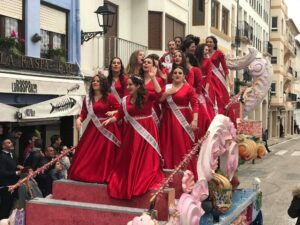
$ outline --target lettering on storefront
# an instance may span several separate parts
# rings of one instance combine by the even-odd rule
[[[25,80],[16,80],[16,82],[12,83],[12,92],[21,93],[37,93],[38,89],[37,91],[37,84],[33,84],[29,81]]]
[[[35,110],[31,109],[26,109],[25,112],[26,117],[35,117]]]
[[[21,55],[22,56],[16,55],[8,54],[4,52],[0,52],[0,68],[11,69],[24,70],[44,72],[48,72],[53,73],[64,75],[70,75],[75,76],[79,75],[79,69],[77,65],[75,64],[67,63],[54,60],[30,57]]]

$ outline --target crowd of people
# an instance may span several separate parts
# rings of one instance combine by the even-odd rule
[[[205,39],[205,43],[200,44],[200,38],[189,34],[186,38],[176,37],[168,42],[168,51],[161,57],[155,54],[145,55],[144,51],[138,50],[132,53],[128,64],[125,69],[121,58],[115,57],[111,60],[108,71],[108,77],[98,72],[93,78],[90,85],[89,92],[84,99],[81,112],[76,122],[77,129],[81,128],[83,122],[87,117],[91,118],[76,148],[76,153],[63,158],[44,173],[37,176],[34,181],[44,197],[51,193],[53,181],[59,179],[68,179],[96,183],[107,183],[109,196],[116,198],[128,199],[142,194],[152,189],[156,189],[164,179],[163,168],[173,169],[191,149],[195,142],[204,135],[215,115],[219,113],[226,114],[235,122],[234,114],[225,107],[229,102],[229,89],[233,87],[223,52],[218,49],[218,41],[214,36],[210,36]],[[0,135],[2,146],[0,157],[0,219],[7,218],[15,197],[6,190],[8,186],[16,183],[22,174],[27,174],[48,163],[58,154],[67,149],[62,143],[61,137],[57,135],[51,136],[51,145],[42,150],[37,143],[39,139],[37,134],[28,135],[26,148],[19,152],[16,140],[22,135],[22,130],[17,127],[6,137]],[[195,158],[188,167],[197,177]]]
[[[87,182],[107,183],[109,196],[116,198],[127,199],[143,194],[151,189],[156,189],[163,179],[163,168],[172,169],[178,165],[196,142],[205,134],[214,116],[219,113],[228,115],[235,122],[234,114],[225,107],[229,102],[229,90],[233,86],[223,52],[218,49],[218,41],[214,36],[210,36],[205,39],[205,43],[200,44],[200,38],[192,35],[182,38],[177,37],[168,42],[168,51],[160,57],[155,54],[145,55],[143,51],[134,51],[130,57],[127,67],[124,66],[121,58],[115,57],[111,60],[108,71],[108,77],[100,72],[93,77],[88,94],[84,100],[82,110],[76,122],[78,130],[88,115],[91,119],[83,135],[80,140],[69,171],[69,179]],[[196,164],[196,158],[187,166],[197,177]]]
[[[57,162],[46,171],[29,180],[26,184],[24,184],[11,194],[8,190],[9,186],[16,184],[18,181],[37,169],[43,166],[61,153],[68,150],[68,147],[62,145],[62,141],[60,135],[55,135],[51,136],[51,145],[42,150],[41,146],[39,134],[35,132],[23,135],[21,127],[14,127],[11,132],[4,132],[4,126],[0,124],[0,134],[2,146],[2,149],[0,153],[0,220],[8,217],[14,204],[15,200],[18,200],[17,208],[24,208],[25,202],[33,197],[45,197],[52,193],[52,183],[54,180],[67,179],[67,172],[70,166],[70,161],[72,157],[72,154],[67,155]],[[20,139],[22,136],[26,142],[24,150],[20,148]]]

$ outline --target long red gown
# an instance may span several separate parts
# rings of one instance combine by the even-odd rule
[[[212,82],[214,86],[214,91],[215,89],[217,103],[218,107],[218,111],[221,115],[225,113],[225,107],[229,102],[230,97],[226,87],[225,87],[216,75],[212,71],[213,75],[212,78]],[[226,77],[229,73],[226,63],[225,57],[221,50],[216,50],[212,55],[210,58],[214,66],[219,70],[221,74],[224,78],[226,81]]]
[[[95,126],[92,120],[90,120],[85,131],[78,144],[71,166],[69,170],[68,179],[96,183],[102,183],[107,182],[112,170],[115,165],[116,161],[116,155],[119,149],[114,143],[106,138]],[[93,108],[94,112],[97,117],[102,118],[106,118],[105,112],[118,109],[120,105],[112,94],[110,93],[105,102],[101,99],[93,103]],[[118,129],[116,124],[110,124],[105,128],[111,131],[120,141],[120,133]],[[85,100],[84,99],[83,105],[80,116],[84,120],[87,116],[88,112]],[[99,122],[104,121],[101,118]]]
[[[163,115],[161,122],[160,131],[160,146],[161,150],[164,160],[165,164],[165,168],[173,169],[182,161],[184,157],[192,148],[195,140],[191,140],[190,136],[186,132],[175,116],[172,110],[169,106],[166,100],[162,103]],[[185,83],[176,93],[172,95],[173,100],[179,108],[186,120],[190,124],[193,118],[193,113],[198,113],[198,102],[196,94],[193,88],[189,84]],[[195,175],[197,174],[196,163],[196,159],[193,159],[188,167]],[[189,104],[191,105],[192,109],[190,109]]]
[[[114,86],[118,94],[121,99],[125,96],[129,94],[128,93],[126,86],[126,83],[128,79],[128,77],[126,76],[124,76],[124,88],[122,88],[121,81],[119,80],[118,79],[115,83],[114,81]]]
[[[111,197],[125,199],[130,199],[134,196],[138,196],[143,194],[149,190],[156,188],[163,181],[163,173],[161,167],[161,162],[159,154],[155,150],[134,128],[129,122],[123,124],[122,137],[122,142],[119,153],[117,163],[113,171],[108,187],[108,192]],[[130,116],[135,117],[140,124],[158,141],[158,133],[157,128],[151,114],[153,102],[160,98],[161,94],[149,92],[146,96],[143,108],[140,109],[130,102],[132,95],[127,96],[126,105],[127,110]],[[115,117],[119,120],[124,116],[124,112],[121,106]]]

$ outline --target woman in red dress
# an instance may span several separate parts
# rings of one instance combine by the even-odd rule
[[[182,51],[176,50],[174,56],[174,60],[173,67],[171,68],[175,68],[179,66],[183,68],[184,69],[185,79],[187,83],[194,87],[195,77],[194,78],[194,73],[189,73],[189,71],[187,67],[186,59],[185,55]],[[172,72],[169,76],[169,83],[172,83]]]
[[[82,121],[86,119],[87,115],[91,116],[91,119],[86,129],[77,146],[75,154],[69,172],[68,179],[96,183],[103,183],[107,182],[113,167],[115,166],[116,154],[119,149],[120,143],[120,134],[116,124],[112,124],[106,127],[101,126],[101,121],[103,121],[107,118],[106,114],[108,111],[112,111],[118,109],[120,105],[115,98],[109,91],[109,85],[107,79],[103,76],[99,75],[95,75],[91,83],[89,93],[84,100],[81,113],[76,122],[77,129],[81,129]]]
[[[118,160],[112,174],[108,187],[108,192],[111,197],[125,199],[130,199],[134,196],[139,196],[152,189],[156,189],[163,179],[163,173],[161,167],[161,155],[158,143],[158,132],[155,123],[151,114],[154,100],[155,101],[161,97],[161,89],[156,79],[156,71],[154,70],[150,73],[150,77],[154,85],[155,92],[147,91],[144,86],[144,81],[140,76],[136,75],[129,76],[127,83],[127,87],[129,95],[122,99],[122,105],[116,115],[103,122],[103,125],[106,126],[124,117],[127,122],[124,125],[122,136],[122,143]]]
[[[129,59],[129,62],[126,68],[126,74],[129,75],[138,74],[140,70],[142,67],[143,62],[145,55],[144,51],[140,50],[135,50],[131,55]]]
[[[206,43],[209,49],[209,53],[212,64],[212,71],[213,75],[212,78],[212,82],[214,85],[214,89],[216,93],[216,98],[217,102],[218,110],[219,113],[224,114],[225,112],[225,107],[229,102],[228,83],[231,90],[233,87],[233,83],[231,78],[229,75],[229,71],[227,67],[225,57],[222,51],[218,50],[217,44],[217,40],[214,36],[210,36],[206,38]]]
[[[109,73],[107,78],[111,89],[112,94],[113,94],[118,101],[120,103],[121,103],[121,99],[126,95],[127,95],[126,83],[128,78],[125,74],[124,67],[122,61],[119,57],[114,57],[111,61],[109,67]]]
[[[167,85],[166,91],[161,98],[162,101],[163,115],[161,122],[160,133],[160,145],[163,157],[165,161],[165,168],[173,169],[182,161],[184,157],[191,149],[196,140],[194,131],[197,129],[198,121],[198,102],[196,94],[193,88],[185,82],[184,68],[179,66],[172,70],[172,84]],[[196,160],[194,159],[188,167],[195,175],[197,174],[196,165]]]
[[[217,112],[217,107],[215,98],[215,94],[214,87],[211,80],[212,78],[212,63],[209,57],[208,56],[208,46],[205,44],[200,44],[197,48],[195,55],[199,62],[199,66],[202,72],[202,86],[198,86],[197,93],[202,93],[205,99],[206,107],[211,122]]]
[[[189,70],[189,74],[193,74],[195,80],[194,81],[194,90],[196,91],[197,97],[199,103],[198,120],[198,128],[196,137],[196,141],[200,138],[204,136],[212,120],[212,118],[209,114],[206,103],[204,95],[202,85],[203,87],[202,73],[199,67],[199,63],[195,56],[190,53],[186,54],[187,67]]]
[[[154,58],[150,56],[147,56],[144,60],[142,68],[140,71],[140,75],[144,81],[145,88],[150,92],[155,92],[155,87],[152,78],[149,76],[154,67],[156,72],[156,79],[160,86],[162,90],[162,93],[164,93],[165,89],[165,81],[159,76],[157,76],[158,74],[156,64]],[[154,119],[157,126],[159,127],[160,121],[161,110],[159,104],[160,104],[159,100],[155,102],[154,102],[153,106],[152,115]]]

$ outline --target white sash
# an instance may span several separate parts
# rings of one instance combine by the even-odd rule
[[[153,107],[152,110],[152,116],[154,120],[157,127],[159,127],[160,123],[160,121]]]
[[[203,105],[205,108],[206,110],[207,108],[207,107],[205,99],[201,94],[198,94],[197,97],[199,101],[199,103]]]
[[[168,96],[166,99],[171,109],[178,121],[184,129],[189,136],[193,142],[195,142],[195,138],[194,133],[186,119],[176,104],[173,100],[172,96]],[[166,90],[170,88],[171,88],[172,84],[170,84],[166,86]]]
[[[205,93],[204,93],[207,98],[211,103],[213,106],[214,111],[217,116],[218,113],[218,108],[216,104],[217,103],[214,103],[211,99],[207,90],[202,86],[203,89]],[[198,98],[199,100],[199,97]]]
[[[89,115],[90,115],[93,122],[95,126],[100,132],[103,135],[109,140],[113,142],[116,146],[120,147],[120,141],[114,134],[104,127],[101,124],[98,118],[95,114],[93,110],[93,108],[92,103],[89,103],[89,96],[86,96],[86,104]]]
[[[213,72],[218,78],[224,86],[227,91],[227,85],[226,81],[224,77],[221,73],[212,62],[212,70]]]
[[[153,136],[136,120],[132,117],[129,114],[126,107],[126,100],[127,96],[126,96],[122,98],[122,107],[125,115],[125,119],[127,119],[136,131],[137,132],[152,146],[161,158],[162,158],[162,156],[160,152],[159,146],[157,142]]]
[[[111,87],[111,91],[114,96],[117,100],[120,105],[121,103],[121,99],[117,91],[116,90],[115,85],[115,81],[113,81]]]

